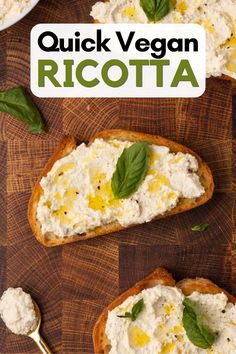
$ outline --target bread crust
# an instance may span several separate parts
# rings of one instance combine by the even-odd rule
[[[233,89],[234,88],[236,87],[236,79],[230,76],[223,74],[221,75],[223,76],[218,77],[223,80],[231,81],[232,85]]]
[[[108,339],[105,333],[105,329],[108,313],[115,308],[125,301],[129,296],[135,295],[139,293],[144,289],[150,288],[158,284],[166,286],[175,286],[181,289],[186,296],[191,295],[195,290],[201,293],[214,294],[224,292],[228,298],[229,302],[236,303],[236,299],[235,297],[219,287],[209,280],[204,278],[188,279],[184,279],[177,283],[175,281],[170,273],[166,269],[159,267],[150,274],[145,278],[137,283],[131,288],[122,294],[118,297],[109,305],[103,310],[96,323],[93,332],[94,354],[108,354],[111,347]]]
[[[199,166],[198,174],[201,182],[205,189],[205,193],[198,198],[186,199],[184,198],[180,199],[176,207],[165,213],[154,218],[152,221],[189,210],[199,206],[207,202],[212,196],[214,189],[214,184],[212,175],[210,170],[206,163],[194,152],[190,149],[180,144],[157,135],[153,135],[125,130],[110,130],[97,133],[90,139],[89,144],[91,144],[97,137],[106,140],[113,139],[126,140],[134,142],[141,141],[147,141],[151,144],[168,146],[171,152],[178,152],[189,153],[197,158]],[[69,154],[76,146],[76,139],[72,137],[66,137],[61,143],[58,149],[49,161],[43,170],[33,190],[28,209],[28,219],[32,229],[37,239],[45,246],[50,247],[95,237],[122,230],[125,228],[117,223],[112,223],[99,227],[84,234],[71,236],[64,238],[58,237],[57,235],[51,234],[43,235],[41,232],[41,228],[36,216],[36,212],[39,199],[42,192],[40,185],[40,181],[43,176],[46,176],[51,169],[54,163],[59,159]]]
[[[45,240],[44,236],[41,232],[40,225],[36,217],[36,213],[38,204],[42,191],[40,184],[40,180],[50,171],[56,161],[69,154],[76,146],[76,139],[72,137],[65,137],[60,143],[58,148],[43,169],[39,177],[34,186],[30,200],[28,206],[28,219],[33,232],[38,241],[45,246],[50,246],[50,244]]]

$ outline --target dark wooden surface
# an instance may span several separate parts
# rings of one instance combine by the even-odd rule
[[[167,267],[177,279],[187,277],[204,276],[211,279],[236,295],[235,173],[233,155],[236,150],[233,138],[232,117],[232,88],[230,82],[210,78],[207,82],[207,92],[199,99],[45,99],[34,98],[44,117],[48,128],[48,133],[37,137],[29,135],[23,124],[4,114],[0,114],[0,194],[0,292],[10,286],[21,286],[32,294],[42,310],[43,316],[42,332],[54,353],[67,354],[88,354],[93,353],[91,334],[94,323],[102,308],[109,303],[122,291],[160,265]],[[51,249],[44,248],[35,240],[27,221],[27,205],[33,185],[40,171],[64,134],[73,134],[80,140],[87,140],[94,132],[108,128],[125,128],[162,135],[185,144],[198,152],[210,165],[216,184],[216,191],[212,200],[204,206],[192,211],[108,236]],[[21,22],[0,34],[0,90],[20,84],[29,88],[29,36],[31,28],[39,22],[90,22],[89,12],[93,1],[71,1],[41,0],[36,8]],[[0,354],[38,353],[31,339],[12,335],[0,320]],[[205,221],[211,225],[205,233],[191,233],[191,226]]]

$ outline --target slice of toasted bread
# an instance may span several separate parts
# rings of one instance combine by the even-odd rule
[[[236,298],[232,295],[222,289],[209,280],[204,278],[188,279],[181,280],[180,282],[176,283],[172,276],[168,271],[163,268],[159,267],[153,272],[145,278],[137,283],[131,288],[117,298],[109,305],[103,310],[96,323],[93,332],[94,354],[108,354],[111,348],[111,346],[105,332],[106,323],[108,315],[108,312],[115,308],[125,301],[129,297],[135,295],[139,293],[144,289],[151,288],[156,285],[160,284],[166,286],[175,286],[181,289],[183,293],[187,296],[196,291],[200,293],[204,293],[213,294],[224,292],[228,298],[229,302],[236,303]]]
[[[147,141],[152,144],[168,147],[171,152],[178,152],[189,153],[197,158],[199,165],[198,174],[201,182],[205,189],[205,193],[198,198],[186,199],[184,198],[180,199],[176,207],[165,213],[154,218],[153,220],[161,219],[167,216],[172,215],[186,211],[206,203],[212,196],[214,188],[213,178],[210,170],[206,163],[195,153],[187,147],[162,137],[137,132],[122,130],[111,130],[109,131],[103,131],[98,133],[90,139],[89,145],[97,138],[100,138],[106,140],[117,139],[125,141],[137,142],[138,141]],[[33,190],[28,209],[28,216],[29,222],[36,237],[42,244],[49,247],[81,240],[103,235],[124,229],[120,224],[116,223],[107,224],[90,231],[85,234],[72,236],[61,238],[54,234],[48,233],[45,235],[42,234],[40,224],[36,216],[37,207],[42,191],[40,185],[40,181],[43,176],[46,176],[51,169],[54,163],[59,159],[69,154],[72,150],[76,148],[76,139],[69,137],[64,139],[56,153],[52,157],[42,172],[42,173]]]

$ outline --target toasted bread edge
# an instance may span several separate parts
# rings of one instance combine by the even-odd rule
[[[40,180],[49,172],[56,161],[61,158],[69,154],[76,146],[76,139],[72,137],[64,137],[60,144],[58,148],[52,156],[48,162],[43,169],[39,177],[34,186],[28,206],[28,220],[37,240],[45,246],[50,246],[50,242],[49,244],[42,233],[41,234],[40,226],[37,220],[36,215],[37,207],[38,203],[42,190],[40,184]]]

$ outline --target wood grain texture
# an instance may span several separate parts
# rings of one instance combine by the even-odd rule
[[[0,226],[0,246],[4,246],[6,245],[7,235],[7,208],[6,204],[7,200],[6,194],[7,174],[6,172],[7,168],[7,143],[3,141],[0,141],[0,159],[1,163],[0,176],[0,221],[1,219]]]
[[[3,33],[3,35],[0,35],[0,85],[2,88],[5,84],[6,76],[7,74],[5,69],[6,67],[6,54],[5,56],[6,48],[6,33]]]
[[[200,243],[192,246],[186,246],[164,245],[151,247],[149,246],[145,246],[122,245],[120,248],[121,263],[120,261],[120,286],[121,292],[130,287],[137,281],[145,276],[154,269],[158,259],[158,265],[167,268],[172,273],[175,280],[177,281],[183,279],[187,273],[190,278],[194,278],[197,276],[208,278],[222,287],[226,288],[230,291],[236,291],[235,284],[229,285],[231,278],[231,248],[223,246],[218,248],[212,247],[211,252],[207,254],[204,250],[205,246]]]
[[[47,123],[47,135],[31,136],[23,124],[4,114],[0,115],[0,292],[10,286],[20,286],[30,292],[41,308],[43,315],[42,333],[55,354],[93,354],[91,334],[93,326],[101,310],[119,294],[158,266],[166,266],[178,280],[185,277],[205,276],[236,295],[236,208],[235,204],[236,182],[236,124],[232,125],[232,83],[216,79],[208,79],[206,93],[201,98],[191,99],[42,99],[33,97]],[[211,167],[216,183],[216,193],[210,202],[195,210],[100,238],[46,250],[34,238],[27,221],[27,206],[32,187],[41,169],[56,147],[63,135],[71,134],[81,141],[85,141],[98,130],[121,128],[162,135],[186,145],[196,151]],[[31,28],[39,22],[90,22],[89,11],[95,0],[41,0],[36,8],[21,22],[0,34],[0,90],[22,83],[29,91],[29,36]],[[13,336],[0,321],[0,354],[38,353],[31,339]],[[201,222],[208,222],[210,226],[205,233],[193,233],[190,227]]]

